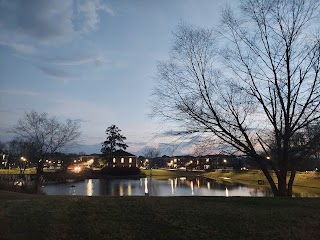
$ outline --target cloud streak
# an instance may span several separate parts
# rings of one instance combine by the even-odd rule
[[[75,75],[67,72],[61,69],[54,68],[46,66],[37,66],[41,71],[51,77],[59,79],[68,80],[75,80],[79,78]]]
[[[102,57],[100,56],[85,56],[81,57],[74,57],[66,58],[62,57],[58,58],[51,58],[47,59],[48,62],[52,64],[58,65],[69,66],[73,66],[85,64],[89,63],[93,63],[97,66],[99,66],[104,62]]]

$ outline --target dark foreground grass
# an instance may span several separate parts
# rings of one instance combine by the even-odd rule
[[[0,191],[1,200],[0,205],[0,239],[111,239],[258,239],[320,239],[320,199],[315,198],[307,199],[252,198],[194,197],[95,197],[47,196],[33,197],[29,195],[17,195],[17,200],[12,200],[13,195],[9,196],[5,193]]]

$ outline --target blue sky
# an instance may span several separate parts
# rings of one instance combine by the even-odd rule
[[[154,137],[157,133],[167,130],[160,127],[156,120],[148,117],[148,103],[154,83],[157,61],[167,60],[172,38],[172,33],[180,22],[202,27],[213,27],[219,23],[219,13],[222,7],[233,0],[114,0],[110,1],[96,0],[0,0],[0,70],[1,74],[0,91],[0,110],[1,114],[0,131],[0,141],[7,141],[11,138],[6,131],[27,111],[34,110],[56,116],[62,120],[69,118],[82,120],[82,143],[96,147],[77,149],[89,153],[96,150],[105,137],[105,129],[112,124],[116,124],[127,138],[129,147],[128,151],[137,152],[147,145],[159,144],[163,141]]]

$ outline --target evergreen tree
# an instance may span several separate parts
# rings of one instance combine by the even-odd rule
[[[113,157],[114,152],[119,149],[122,149],[124,150],[129,146],[123,142],[127,138],[120,134],[121,130],[115,125],[114,124],[107,128],[105,132],[107,136],[105,141],[102,143],[102,147],[101,151],[105,157],[107,161],[107,163],[111,163],[111,161]]]

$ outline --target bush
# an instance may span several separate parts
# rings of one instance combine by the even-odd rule
[[[130,176],[141,175],[141,170],[139,168],[135,167],[115,167],[113,168],[109,167],[105,167],[101,169],[101,173],[113,176]]]

